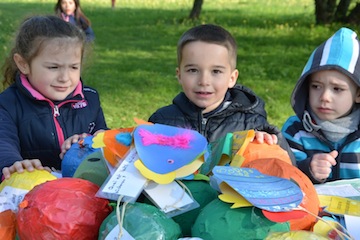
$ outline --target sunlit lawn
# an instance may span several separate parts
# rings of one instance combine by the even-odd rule
[[[289,115],[293,114],[289,101],[292,89],[308,57],[313,49],[341,26],[314,26],[314,4],[312,0],[227,0],[218,0],[204,1],[203,9],[200,20],[194,22],[187,19],[193,0],[118,0],[116,8],[111,10],[111,0],[82,0],[82,9],[91,20],[96,36],[96,41],[92,52],[88,56],[82,76],[86,84],[93,86],[99,91],[103,107],[108,124],[111,128],[134,126],[133,117],[147,119],[157,108],[171,103],[174,96],[181,90],[175,78],[176,58],[176,43],[181,34],[190,27],[202,23],[212,23],[221,25],[230,31],[237,40],[239,46],[238,53],[238,67],[240,74],[238,82],[251,88],[265,100],[270,122],[280,127]],[[4,56],[8,53],[11,39],[20,21],[26,16],[37,14],[52,14],[56,0],[0,0],[0,64],[3,64]],[[359,30],[358,26],[353,30]]]

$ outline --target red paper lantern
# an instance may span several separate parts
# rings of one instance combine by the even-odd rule
[[[111,211],[108,200],[96,197],[94,196],[100,188],[95,184],[86,180],[74,178],[61,178],[38,185],[25,195],[23,202],[19,206],[19,211],[17,215],[17,231],[21,240],[32,239],[60,239],[64,240],[71,239],[97,239],[100,226],[103,221]]]

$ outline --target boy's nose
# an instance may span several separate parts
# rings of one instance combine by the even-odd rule
[[[321,101],[329,101],[331,96],[330,90],[324,89],[324,91],[322,92],[320,97]]]
[[[206,73],[201,73],[198,80],[198,84],[201,85],[207,85],[209,80],[209,78]]]

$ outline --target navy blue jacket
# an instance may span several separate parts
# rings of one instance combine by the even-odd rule
[[[68,96],[65,100],[58,102],[53,102],[43,96],[33,89],[24,76],[20,77],[17,77],[16,82],[0,94],[0,169],[12,165],[15,161],[19,161],[25,159],[38,159],[42,162],[43,166],[53,167],[60,170],[61,166],[61,160],[59,157],[61,145],[67,138],[75,134],[87,133],[92,134],[100,129],[107,129],[97,90],[87,87],[83,87],[81,81],[72,94]]]
[[[69,18],[69,22],[75,25],[76,25],[81,28],[84,32],[86,36],[86,40],[90,42],[94,40],[95,38],[95,34],[91,26],[87,25],[84,19],[80,18],[80,22],[78,24],[74,16],[70,15]]]

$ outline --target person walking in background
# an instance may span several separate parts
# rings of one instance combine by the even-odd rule
[[[60,155],[70,148],[70,144],[78,141],[81,136],[93,135],[107,127],[97,91],[92,88],[84,86],[80,77],[85,43],[85,35],[78,27],[62,20],[56,16],[35,16],[25,20],[21,25],[15,40],[15,44],[4,64],[4,80],[3,84],[5,89],[0,95],[0,168],[5,178],[9,178],[12,172],[23,172],[25,168],[31,172],[34,168],[41,169],[45,167],[61,170],[61,160]]]
[[[111,0],[111,4],[112,8],[115,8],[116,0]]]
[[[289,118],[283,126],[282,131],[296,157],[297,166],[315,183],[321,183],[334,180],[360,177],[360,60],[360,43],[355,32],[347,28],[341,28],[335,34],[313,51],[293,91],[291,98],[291,103],[296,115]]]
[[[55,14],[60,17],[65,21],[69,22],[76,25],[82,29],[85,32],[87,41],[92,41],[95,39],[95,35],[93,29],[91,28],[91,24],[90,20],[86,17],[82,10],[80,6],[80,0],[58,0],[57,4],[55,6]]]

